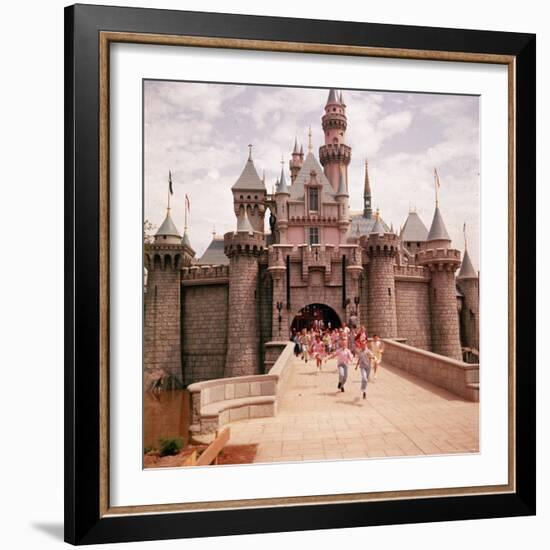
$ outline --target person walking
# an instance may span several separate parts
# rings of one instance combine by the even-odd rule
[[[293,336],[292,340],[294,343],[294,353],[297,358],[299,356],[301,352],[301,348],[300,343],[299,334],[294,331],[293,332]]]
[[[375,361],[375,355],[368,347],[366,339],[362,338],[357,343],[357,361],[355,369],[360,368],[361,380],[361,390],[363,399],[366,399],[366,392],[368,380],[371,370],[372,365]]]
[[[384,353],[384,343],[382,342],[377,334],[373,334],[373,339],[371,343],[371,349],[375,357],[374,366],[374,374],[373,379],[376,381],[378,368],[381,366],[383,353]]]
[[[338,348],[330,357],[336,356],[337,360],[338,380],[338,388],[341,392],[345,392],[344,386],[346,382],[348,374],[348,367],[353,358],[352,354],[348,347],[347,338],[343,338],[340,343]]]

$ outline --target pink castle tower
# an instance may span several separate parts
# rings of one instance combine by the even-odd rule
[[[295,141],[291,159],[289,162],[289,167],[291,175],[291,183],[295,183],[294,182],[299,172],[303,165],[304,155],[302,146],[298,149],[297,137]]]
[[[345,134],[347,127],[346,106],[341,93],[331,88],[325,108],[325,113],[322,118],[322,126],[325,138],[325,144],[319,150],[319,157],[324,170],[325,175],[331,184],[334,192],[338,192],[340,180],[342,172],[347,186],[348,179],[347,168],[351,159],[351,147],[345,144]]]

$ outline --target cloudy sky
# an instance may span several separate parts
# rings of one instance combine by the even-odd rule
[[[253,158],[260,177],[265,170],[266,186],[270,190],[280,172],[282,154],[288,181],[288,162],[296,135],[307,153],[308,125],[312,128],[313,151],[318,157],[318,148],[323,142],[321,118],[328,93],[327,89],[318,89],[155,81],[146,81],[144,85],[144,166],[145,218],[158,226],[165,217],[168,170],[172,171],[174,194],[172,198],[172,216],[181,233],[184,225],[184,199],[186,192],[192,204],[188,230],[192,245],[200,257],[212,237],[213,227],[219,235],[236,227],[230,188],[240,175],[248,155],[248,143],[253,144]],[[383,220],[397,228],[403,224],[410,208],[415,208],[429,230],[434,210],[434,166],[440,177],[440,207],[454,247],[464,250],[463,223],[467,224],[468,246],[475,269],[479,267],[479,102],[478,97],[351,90],[343,89],[349,123],[345,141],[352,147],[352,159],[349,169],[350,205],[352,210],[361,210],[364,175],[364,160],[368,158],[374,208],[379,207]]]

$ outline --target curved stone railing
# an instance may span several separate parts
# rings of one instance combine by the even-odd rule
[[[472,364],[459,361],[437,354],[401,343],[394,340],[384,339],[385,347],[383,362],[406,371],[422,379],[447,390],[463,398],[473,401],[479,401],[479,364]]]
[[[251,418],[275,416],[277,409],[277,397],[283,390],[288,378],[289,371],[288,367],[292,361],[294,345],[290,342],[271,342],[266,345],[266,351],[270,349],[272,353],[279,346],[284,348],[267,374],[216,379],[192,384],[188,387],[191,399],[191,420],[190,431],[192,436],[202,436],[215,433],[220,427],[230,422]]]

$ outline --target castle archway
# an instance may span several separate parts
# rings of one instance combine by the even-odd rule
[[[334,309],[324,304],[316,303],[307,305],[298,311],[291,324],[291,332],[294,330],[299,331],[304,328],[309,329],[319,325],[325,328],[340,328],[342,324],[340,318]]]

